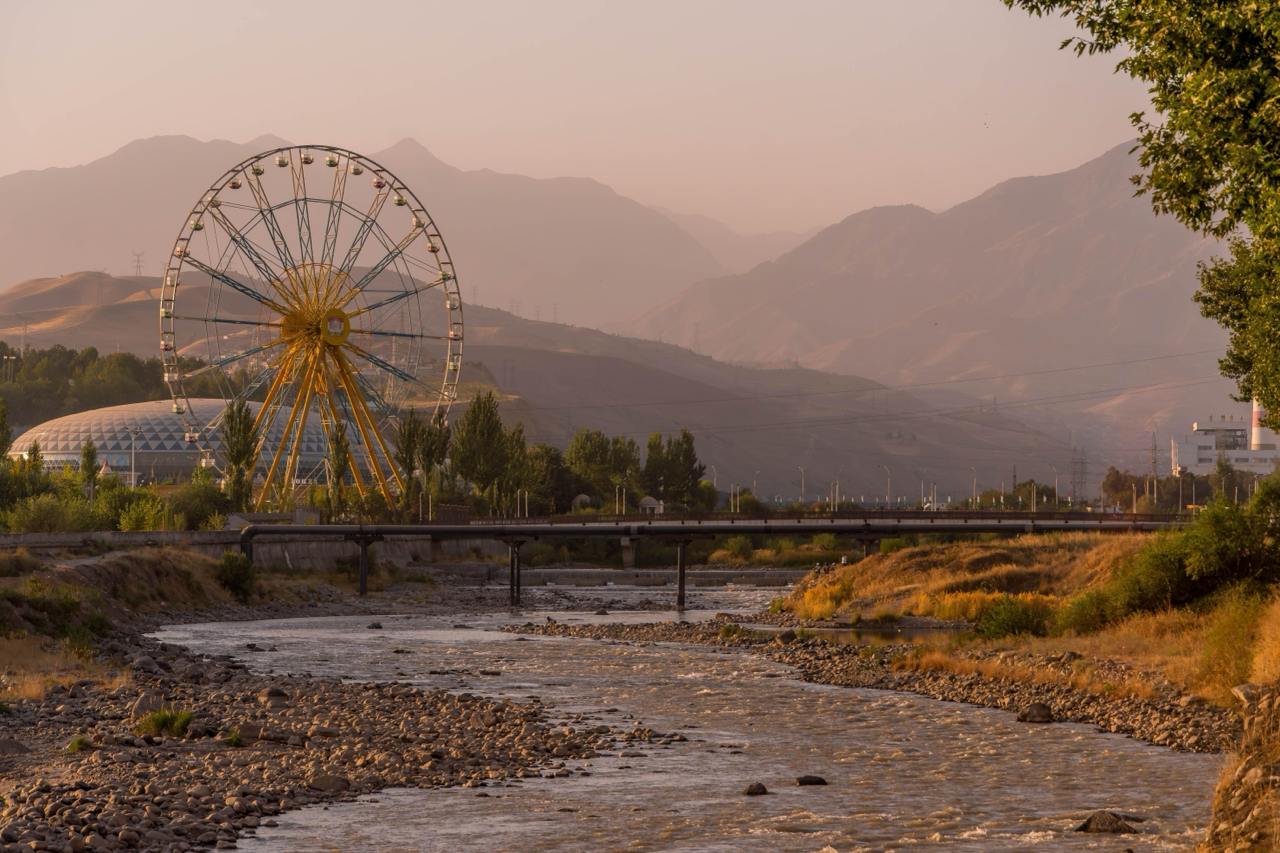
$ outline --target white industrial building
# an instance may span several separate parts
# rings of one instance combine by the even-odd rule
[[[1221,458],[1237,470],[1262,475],[1268,475],[1276,472],[1280,457],[1276,433],[1262,426],[1263,409],[1254,401],[1251,417],[1233,414],[1210,415],[1207,420],[1193,422],[1191,433],[1171,440],[1172,470],[1175,476],[1187,473],[1206,475],[1213,472]]]

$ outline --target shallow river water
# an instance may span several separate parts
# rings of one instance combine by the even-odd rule
[[[210,653],[232,653],[259,670],[391,680],[512,699],[540,696],[553,714],[584,712],[602,722],[683,733],[689,742],[639,748],[644,757],[607,756],[584,762],[592,775],[528,780],[483,789],[391,790],[354,802],[289,812],[240,846],[253,851],[385,850],[724,850],[1055,850],[1192,849],[1205,822],[1221,757],[1175,753],[1077,724],[1025,725],[1008,713],[908,695],[805,684],[786,667],[754,656],[672,644],[637,646],[588,640],[515,636],[495,630],[504,623],[532,621],[647,621],[676,618],[674,613],[622,612],[606,616],[530,611],[460,617],[382,616],[383,631],[368,629],[369,617],[335,617],[173,626],[157,633],[158,638]],[[1145,817],[1138,836],[1088,836],[1070,831],[1088,812],[1100,807]],[[741,790],[752,781],[764,782],[771,795],[744,798]],[[801,774],[823,775],[828,786],[795,786]],[[276,650],[259,654],[245,650],[250,642]],[[712,611],[687,611],[685,619],[708,618]],[[759,595],[744,590],[742,604],[755,605]]]

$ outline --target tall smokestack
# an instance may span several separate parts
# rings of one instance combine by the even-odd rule
[[[1263,449],[1265,439],[1263,430],[1262,421],[1265,416],[1265,412],[1258,400],[1255,398],[1252,402],[1252,415],[1250,441],[1250,450],[1259,450]]]

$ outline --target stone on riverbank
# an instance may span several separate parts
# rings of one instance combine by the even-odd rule
[[[764,784],[760,782],[753,782],[744,789],[743,794],[747,796],[756,796],[768,794],[768,790]]]
[[[1125,821],[1121,816],[1109,811],[1100,810],[1094,812],[1081,824],[1076,828],[1076,832],[1093,833],[1127,834],[1138,832],[1135,828]]]
[[[816,775],[800,775],[796,781],[798,786],[824,786],[829,783],[823,777]]]
[[[1047,705],[1039,702],[1033,702],[1018,714],[1017,721],[1031,723],[1049,723],[1056,722],[1051,708]]]

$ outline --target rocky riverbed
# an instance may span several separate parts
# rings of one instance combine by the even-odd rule
[[[3,851],[166,850],[234,847],[238,836],[269,825],[281,811],[314,803],[347,799],[386,787],[507,786],[531,776],[566,776],[588,773],[578,762],[631,743],[676,740],[645,728],[615,729],[572,718],[552,724],[538,701],[512,702],[393,684],[349,683],[328,679],[254,675],[227,657],[209,658],[137,637],[108,643],[103,653],[130,667],[129,682],[108,690],[88,682],[51,690],[43,700],[12,703],[0,717],[0,844]],[[154,729],[166,711],[188,712],[171,732]]]
[[[1195,696],[1180,695],[1171,689],[1155,691],[1148,697],[1116,692],[1094,692],[1071,684],[1079,661],[1071,655],[1042,656],[1030,653],[958,652],[960,659],[1000,665],[989,669],[1035,673],[1035,678],[995,677],[979,672],[904,669],[900,664],[917,650],[912,644],[838,644],[798,637],[793,631],[771,637],[745,631],[727,617],[704,623],[659,622],[642,624],[567,625],[553,622],[512,627],[515,631],[549,636],[576,637],[642,643],[671,642],[703,644],[759,654],[794,667],[806,681],[822,684],[911,692],[939,699],[1008,710],[1024,716],[1031,722],[1077,722],[1093,724],[1101,731],[1125,734],[1150,743],[1190,752],[1222,752],[1237,744],[1240,734],[1239,718],[1234,713],[1206,704]],[[1092,673],[1097,684],[1123,685],[1134,675],[1124,664],[1112,661],[1092,661]]]

